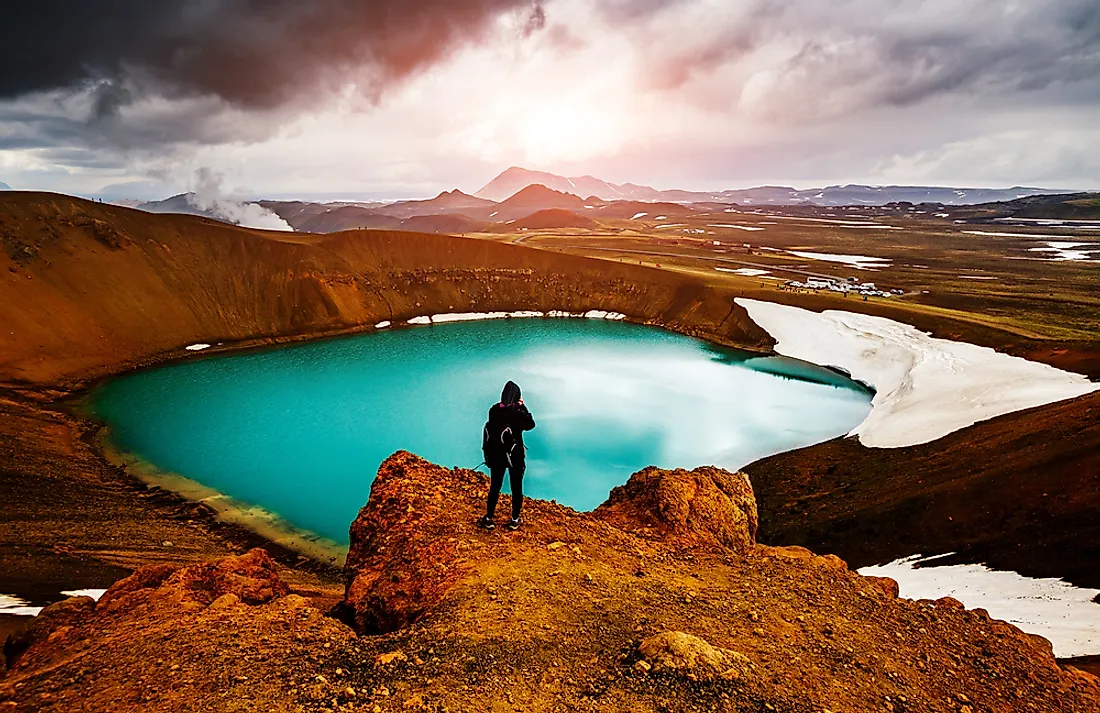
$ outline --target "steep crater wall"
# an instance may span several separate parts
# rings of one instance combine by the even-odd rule
[[[185,355],[183,347],[195,343],[240,345],[364,330],[381,321],[399,323],[414,316],[447,312],[600,309],[625,313],[629,318],[729,345],[766,350],[773,342],[732,300],[736,293],[690,277],[634,265],[589,259],[482,240],[402,232],[356,231],[323,236],[267,233],[234,227],[191,216],[156,215],[49,194],[6,193],[0,205],[0,234],[6,236],[0,266],[0,383],[71,386],[136,366]]]

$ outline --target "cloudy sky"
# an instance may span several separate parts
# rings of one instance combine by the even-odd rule
[[[456,187],[472,192],[510,165],[672,188],[717,189],[769,183],[803,186],[848,182],[1100,188],[1100,4],[1093,0],[416,0],[38,0],[7,4],[0,32],[0,180],[16,188],[123,197],[159,197],[190,188],[203,168],[239,194],[290,197],[417,197]]]

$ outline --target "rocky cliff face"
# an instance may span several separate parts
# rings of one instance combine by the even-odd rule
[[[679,469],[668,471],[650,467],[634,474],[625,485],[613,489],[607,501],[596,510],[595,516],[628,532],[679,547],[705,547],[746,553],[753,548],[758,525],[757,507],[751,484],[746,474],[729,472],[715,467],[706,466],[690,471]]]
[[[0,682],[0,710],[154,710],[373,711],[446,710],[815,711],[1100,711],[1100,683],[1090,675],[1056,665],[1048,643],[946,598],[935,603],[898,600],[892,581],[860,577],[836,557],[754,544],[755,504],[745,476],[707,467],[691,471],[642,470],[593,513],[579,513],[553,503],[529,500],[523,529],[514,533],[476,529],[487,484],[479,472],[435,466],[401,451],[384,462],[367,504],[354,523],[344,599],[337,609],[353,626],[322,615],[320,601],[290,590],[271,559],[259,550],[209,564],[149,567],[116,584],[97,604],[79,597],[48,608],[22,642],[12,668]]]
[[[397,452],[381,465],[368,502],[351,526],[346,573],[348,583],[344,606],[350,622],[362,633],[390,632],[409,624],[439,605],[460,580],[474,572],[480,563],[495,556],[475,542],[465,541],[456,535],[467,530],[484,509],[486,481],[482,473],[463,469],[447,470],[406,452]],[[539,523],[539,531],[544,537],[549,523],[561,537],[556,550],[586,531],[593,538],[631,549],[629,534],[677,550],[695,548],[746,553],[755,545],[756,505],[747,477],[711,467],[688,470],[663,471],[652,467],[634,474],[626,485],[615,489],[606,503],[590,515],[577,514],[571,509],[537,500],[527,500],[525,517]],[[527,533],[509,533],[509,543],[527,541]]]

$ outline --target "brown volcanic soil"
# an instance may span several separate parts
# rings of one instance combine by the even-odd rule
[[[753,546],[747,511],[753,501],[744,476],[708,471],[653,472],[611,499],[618,504],[586,515],[547,502],[529,501],[526,527],[517,533],[479,531],[473,524],[484,498],[485,478],[476,472],[441,468],[400,452],[383,464],[369,502],[352,528],[363,535],[348,576],[374,578],[374,608],[413,615],[414,623],[387,634],[357,636],[307,598],[289,594],[262,550],[207,566],[148,568],[113,587],[98,605],[76,598],[48,610],[29,634],[26,649],[0,684],[0,698],[13,711],[188,710],[293,711],[524,710],[857,712],[1100,711],[1100,680],[1056,664],[1045,642],[948,600],[919,602],[895,599],[889,581],[857,576],[834,557],[818,557],[802,549]],[[659,506],[656,520],[631,520],[634,499]],[[733,540],[723,545],[710,532],[724,514]],[[704,513],[710,518],[700,527],[685,515]],[[391,546],[377,551],[380,536]]]
[[[269,343],[278,338],[300,338],[365,329],[383,319],[398,322],[426,313],[533,309],[578,311],[596,308],[623,312],[632,318],[730,345],[764,349],[773,342],[732,300],[738,292],[658,270],[603,262],[481,240],[401,232],[354,231],[323,236],[252,231],[191,216],[158,215],[51,194],[5,192],[0,198],[0,325],[0,383],[76,384],[142,364],[186,356],[183,347],[193,343]]]
[[[924,445],[889,449],[866,449],[854,439],[841,439],[763,459],[747,467],[759,498],[762,542],[803,545],[820,551],[835,552],[857,567],[885,562],[913,554],[959,553],[953,561],[982,563],[1031,576],[1065,578],[1081,586],[1100,588],[1100,522],[1096,516],[1100,493],[1100,392],[1083,397],[998,417]]]

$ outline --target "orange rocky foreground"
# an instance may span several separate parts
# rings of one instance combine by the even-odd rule
[[[949,600],[915,602],[897,599],[892,581],[860,577],[835,558],[800,549],[755,546],[756,505],[747,478],[716,469],[639,472],[594,513],[582,514],[550,502],[530,501],[522,531],[485,533],[474,526],[486,484],[476,471],[444,469],[401,451],[383,463],[368,502],[353,525],[345,601],[328,617],[319,603],[289,591],[274,563],[261,549],[206,565],[148,567],[117,583],[98,603],[76,597],[48,608],[20,643],[9,647],[13,667],[0,682],[0,710],[33,711],[501,711],[600,710],[633,711],[1095,711],[1100,710],[1100,680],[1074,669],[1058,667],[1046,642]]]

